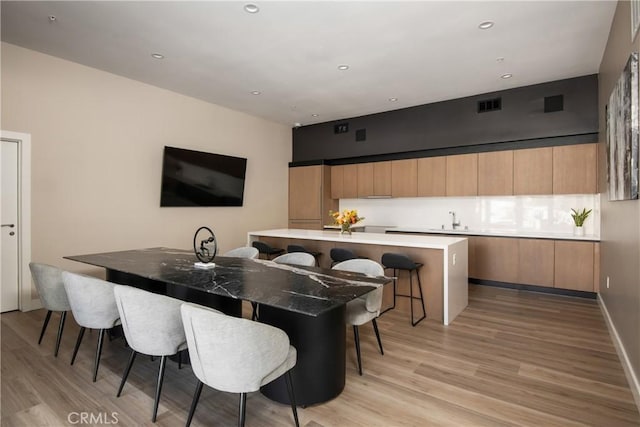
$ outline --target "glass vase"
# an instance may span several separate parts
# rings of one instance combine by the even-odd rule
[[[341,229],[340,233],[342,234],[351,235],[351,224],[349,223],[345,223],[341,224]]]

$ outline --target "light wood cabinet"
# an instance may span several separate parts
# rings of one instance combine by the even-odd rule
[[[331,198],[331,168],[322,165],[294,167],[289,168],[289,228],[322,229],[322,225],[330,223],[330,219],[328,215],[329,210],[338,210],[338,201]]]
[[[518,278],[517,283],[549,287],[554,287],[554,241],[542,239],[518,239]]]
[[[513,195],[513,150],[506,151],[486,152],[478,154],[478,195]]]
[[[511,283],[517,283],[518,277],[518,264],[519,260],[518,249],[518,239],[497,237],[475,237],[475,266],[474,270],[478,279],[490,280]]]
[[[417,196],[422,197],[432,197],[445,196],[446,192],[446,184],[445,180],[446,174],[446,157],[443,156],[439,157],[420,158],[417,162]]]
[[[392,176],[391,161],[368,163],[357,164],[357,197],[384,196],[391,196],[392,193],[391,188]]]
[[[555,252],[554,287],[559,288],[593,292],[594,290],[594,242],[564,241],[555,241]]]
[[[390,161],[379,162],[373,163],[373,178],[374,196],[390,196],[392,193],[391,183],[392,177],[392,170]]]
[[[514,150],[513,181],[513,195],[547,195],[552,194],[553,190],[552,180],[553,168],[553,149],[550,147]]]
[[[597,144],[581,144],[579,145],[557,146],[553,148],[553,194],[595,194],[597,191],[596,181],[597,165],[597,151],[596,153]]]
[[[478,193],[478,153],[455,155],[446,157],[446,196],[476,196]]]
[[[331,167],[331,199],[352,198],[358,198],[358,164],[350,164],[348,165],[339,165]]]
[[[395,160],[391,162],[391,193],[392,197],[417,197],[417,159],[408,159],[406,160]]]

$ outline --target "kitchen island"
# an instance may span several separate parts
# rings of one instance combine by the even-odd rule
[[[413,260],[425,264],[420,270],[420,275],[428,318],[436,320],[446,325],[450,324],[455,318],[468,305],[468,242],[466,238],[450,237],[370,233],[355,233],[347,235],[334,231],[302,230],[297,229],[277,229],[248,232],[248,245],[255,241],[261,241],[276,247],[285,248],[290,244],[302,245],[309,250],[322,253],[319,260],[321,267],[329,268],[331,264],[329,253],[331,248],[338,247],[352,250],[358,255],[380,262],[383,253],[392,252],[405,254]],[[393,289],[388,285],[385,289],[383,309],[391,304],[393,297]],[[410,308],[408,298],[399,298],[395,309],[409,312]],[[399,293],[408,293],[402,287],[399,283]]]

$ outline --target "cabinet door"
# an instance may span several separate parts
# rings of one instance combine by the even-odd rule
[[[478,156],[476,152],[471,154],[455,155],[446,157],[446,196],[477,196],[478,192],[477,180],[478,176]]]
[[[373,164],[373,178],[374,196],[391,196],[392,192],[391,184],[392,176],[391,161],[384,161],[382,162],[377,162]]]
[[[554,279],[554,240],[532,239],[519,239],[518,245],[518,279],[517,283],[540,286],[553,287]]]
[[[478,154],[478,195],[513,195],[513,150],[507,150],[505,151],[487,152]]]
[[[511,283],[517,283],[518,277],[518,239],[512,238],[490,237],[475,237],[475,273],[478,279],[488,280]]]
[[[374,163],[363,163],[357,165],[357,197],[366,197],[375,195],[374,190]]]
[[[597,192],[596,187],[596,173],[597,169],[596,160],[597,156],[596,149],[597,144],[579,144],[581,145],[558,146],[553,148],[553,194],[594,194]]]
[[[322,166],[306,166],[304,167],[295,167],[289,168],[289,220],[320,220],[322,181]]]
[[[554,287],[559,288],[593,292],[594,290],[594,242],[562,241],[555,241],[555,262]]]
[[[357,164],[352,164],[348,165],[343,165],[343,191],[342,198],[358,198],[358,169]]]
[[[446,192],[446,186],[445,182],[446,176],[446,157],[440,157],[420,158],[417,162],[417,195],[420,197],[430,197],[445,196]]]
[[[343,186],[344,166],[331,166],[331,199],[338,199],[343,198]]]
[[[549,147],[541,148],[514,150],[514,182],[513,195],[535,195],[542,194],[547,195],[552,194],[553,188],[552,184],[553,168],[552,164],[553,152],[553,148]]]
[[[407,159],[405,160],[396,160],[392,161],[391,184],[392,189],[391,193],[392,197],[417,197],[417,159]]]

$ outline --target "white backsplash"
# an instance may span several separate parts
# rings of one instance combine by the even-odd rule
[[[515,196],[451,197],[413,198],[357,199],[341,199],[339,203],[340,209],[357,209],[359,214],[365,217],[363,224],[370,225],[439,228],[444,224],[445,228],[451,228],[452,218],[449,212],[454,210],[463,230],[465,226],[470,230],[490,230],[512,232],[573,233],[573,221],[570,215],[572,208],[579,209],[585,208],[594,210],[584,224],[586,235],[600,237],[600,195],[590,195]]]

